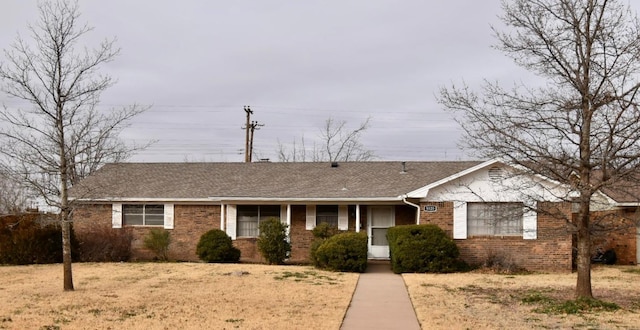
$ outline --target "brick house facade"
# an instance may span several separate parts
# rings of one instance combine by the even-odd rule
[[[289,226],[289,237],[292,247],[290,261],[294,263],[308,262],[313,237],[311,230],[320,218],[316,211],[325,206],[335,206],[338,229],[368,233],[371,258],[388,258],[388,248],[380,237],[389,226],[412,224],[436,224],[454,239],[460,250],[462,259],[471,264],[480,264],[491,258],[505,258],[521,267],[532,270],[571,271],[572,262],[572,238],[565,220],[528,210],[513,211],[513,207],[532,205],[542,208],[554,205],[567,218],[571,217],[570,205],[557,200],[544,200],[540,197],[534,202],[523,200],[541,189],[555,189],[551,195],[562,193],[562,187],[530,186],[527,197],[519,193],[524,189],[505,192],[509,177],[496,181],[496,170],[508,169],[508,165],[495,161],[482,162],[384,162],[346,163],[333,166],[319,163],[214,163],[116,164],[108,165],[73,189],[74,203],[74,230],[78,238],[89,237],[98,226],[113,227],[114,231],[126,227],[133,231],[133,260],[150,259],[154,256],[143,248],[143,240],[152,228],[166,228],[171,234],[169,257],[174,260],[197,261],[196,246],[201,235],[212,229],[223,229],[233,240],[233,244],[241,250],[241,260],[247,262],[263,262],[256,245],[256,234],[244,234],[239,226],[247,221],[259,222],[259,216],[247,215],[247,206],[279,210],[280,220]],[[480,219],[476,209],[500,210],[512,208],[508,221],[495,231],[477,233],[478,227],[497,226]],[[625,237],[629,249],[633,249],[631,237]]]

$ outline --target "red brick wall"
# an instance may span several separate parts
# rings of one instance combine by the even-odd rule
[[[601,231],[595,231],[592,235],[592,251],[594,255],[598,246],[604,250],[612,249],[615,251],[617,259],[616,264],[627,265],[633,265],[637,264],[637,245],[638,235],[636,227],[638,216],[635,209],[627,209],[608,212],[592,212],[590,220],[592,224],[597,224],[596,226]]]
[[[197,261],[196,247],[201,235],[209,230],[220,227],[220,205],[174,205],[174,229],[170,229],[171,243],[169,247],[169,256],[172,260],[191,261]],[[91,235],[92,230],[99,226],[106,226],[111,227],[112,215],[112,204],[95,204],[93,205],[84,205],[77,207],[74,213],[74,230],[79,240],[85,239],[87,235]],[[142,245],[145,237],[153,227],[131,226],[133,235],[132,248],[132,260],[150,260],[155,256]],[[121,230],[116,228],[114,230]]]
[[[484,262],[490,255],[501,254],[505,257],[530,270],[571,270],[571,236],[564,228],[564,222],[541,215],[538,218],[538,240],[525,240],[520,237],[479,237],[456,241],[460,249],[462,257],[465,261],[475,264]],[[174,205],[174,227],[171,231],[170,257],[175,260],[198,261],[195,251],[200,236],[210,229],[220,228],[220,205]],[[290,261],[295,262],[307,262],[309,258],[309,251],[313,238],[311,231],[306,229],[306,205],[292,205],[291,238],[292,249]],[[79,238],[90,233],[95,226],[111,226],[111,204],[106,205],[86,205],[76,209],[74,228]],[[435,213],[421,212],[420,223],[432,223],[441,227],[452,238],[453,224],[453,204],[449,202],[421,203],[421,209],[426,205],[435,205],[439,208]],[[234,245],[241,250],[241,260],[247,262],[264,262],[256,248],[256,238],[241,238],[234,241]],[[134,260],[152,259],[153,255],[142,246],[144,238],[152,227],[133,227],[134,240],[132,244]],[[399,204],[396,208],[396,225],[413,224],[415,220],[415,208]],[[634,251],[636,244],[635,235],[628,235],[623,239],[614,240],[618,246],[616,253],[624,244],[626,251]],[[349,231],[355,231],[355,209],[351,207],[349,213]],[[367,207],[363,205],[360,213],[362,225],[362,230],[366,230],[367,216]],[[627,263],[626,253],[620,252],[619,259]]]
[[[465,239],[456,239],[455,241],[459,248],[462,259],[471,264],[482,264],[490,257],[497,257],[529,270],[562,271],[571,271],[571,261],[572,251],[571,234],[567,227],[565,220],[559,219],[539,213],[537,221],[537,240],[526,240],[521,237],[472,237]],[[437,212],[421,212],[420,224],[434,224],[440,226],[451,238],[453,231],[453,202],[448,202],[421,203],[421,210],[427,205],[437,206]],[[561,205],[566,215],[571,211],[569,205]],[[547,207],[544,203],[539,207]]]
[[[309,258],[309,253],[311,244],[314,238],[311,231],[306,229],[306,205],[291,205],[291,226],[290,230],[291,244],[292,249],[290,259],[293,262],[308,262]]]
[[[395,208],[395,225],[411,225],[416,224],[416,214],[417,210],[415,207],[406,205],[397,205]]]

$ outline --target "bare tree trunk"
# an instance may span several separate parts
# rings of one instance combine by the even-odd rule
[[[89,49],[78,42],[92,28],[78,23],[80,14],[77,1],[39,1],[40,23],[29,27],[34,43],[28,43],[19,37],[5,52],[7,62],[0,65],[0,91],[27,103],[14,108],[0,107],[0,168],[8,171],[12,178],[19,179],[53,208],[58,209],[61,228],[63,257],[64,291],[73,291],[71,241],[74,201],[69,199],[69,188],[106,162],[122,160],[133,148],[125,146],[117,136],[128,120],[146,109],[137,105],[102,112],[97,108],[101,93],[113,84],[113,78],[99,73],[99,67],[113,60],[119,51],[114,45],[114,40],[106,40],[94,49]]]
[[[576,298],[593,298],[591,282],[591,266],[590,253],[591,241],[589,227],[589,212],[586,213],[581,210],[579,217],[577,220],[577,269]]]
[[[61,224],[62,232],[63,256],[63,285],[64,291],[73,291],[74,289],[72,271],[72,265],[71,242],[71,223],[68,219],[68,212],[63,211],[61,216],[62,218]]]

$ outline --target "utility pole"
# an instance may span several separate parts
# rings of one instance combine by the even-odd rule
[[[259,126],[260,127],[264,126],[264,124],[258,124],[258,122],[256,121],[252,121],[250,126],[250,133],[249,152],[248,161],[246,162],[252,162],[253,143],[254,133],[255,130],[259,130]]]
[[[245,127],[242,127],[246,130],[245,149],[245,162],[251,162],[250,149],[250,135],[252,130],[250,117],[253,112],[250,108],[250,106],[246,106],[245,105],[244,110],[246,113],[246,123]],[[251,139],[252,141],[252,136]]]

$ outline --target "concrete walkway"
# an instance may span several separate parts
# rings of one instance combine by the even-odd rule
[[[370,261],[367,268],[366,272],[360,275],[353,297],[342,324],[341,329],[346,330],[369,329],[421,329],[401,275],[394,274],[391,270],[389,262]]]

